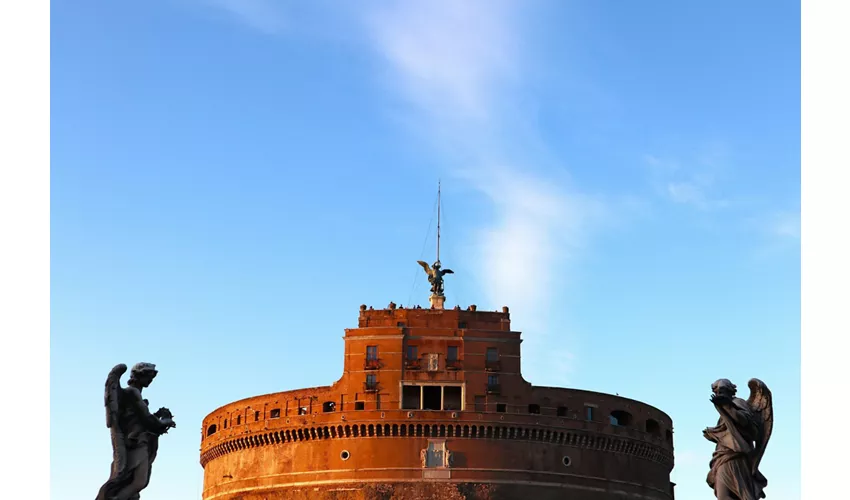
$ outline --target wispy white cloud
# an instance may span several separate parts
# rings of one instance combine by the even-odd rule
[[[713,210],[728,207],[732,203],[728,200],[714,196],[716,172],[720,169],[720,153],[716,149],[697,156],[688,164],[684,164],[674,159],[664,158],[654,155],[645,155],[643,159],[645,164],[649,167],[651,181],[660,195],[675,203],[692,206],[702,210]]]
[[[389,65],[389,85],[408,101],[414,122],[423,126],[418,131],[446,153],[446,169],[484,193],[495,209],[495,222],[476,234],[474,265],[491,306],[509,305],[528,333],[524,346],[527,359],[536,359],[530,375],[539,383],[563,383],[573,365],[572,353],[547,350],[546,318],[563,277],[565,258],[580,248],[594,217],[604,212],[602,203],[571,188],[567,182],[543,170],[540,138],[522,124],[528,121],[516,105],[523,75],[519,27],[520,3],[496,0],[466,1],[397,2],[367,15],[367,25],[375,47]]]
[[[771,222],[768,227],[770,231],[777,236],[798,239],[800,238],[801,230],[801,217],[799,211],[797,212],[780,212],[774,215]]]
[[[487,2],[438,0],[429,2],[395,2],[385,9],[372,12],[367,21],[372,36],[378,48],[395,70],[395,75],[407,96],[420,108],[427,109],[428,113],[444,119],[448,117],[485,120],[490,114],[500,86],[513,74],[516,68],[516,36],[510,19],[514,12],[512,3],[499,0]]]
[[[529,4],[506,0],[433,0],[426,2],[391,1],[378,3],[351,14],[361,16],[371,47],[384,59],[388,88],[407,102],[404,121],[441,154],[446,171],[483,193],[494,209],[495,219],[492,225],[477,232],[471,245],[476,255],[468,257],[468,273],[478,276],[490,306],[510,305],[512,314],[530,335],[525,336],[524,353],[535,361],[530,374],[536,383],[563,383],[574,363],[571,352],[552,350],[546,336],[551,297],[556,296],[567,259],[580,250],[594,219],[604,213],[604,203],[573,189],[563,177],[553,177],[551,156],[532,125],[533,118],[522,112],[518,91],[523,85],[523,50],[519,23]],[[280,30],[284,22],[279,4],[271,0],[204,0],[235,14],[257,29],[270,33]]]
[[[268,34],[274,34],[280,32],[285,25],[285,19],[281,2],[273,0],[202,0],[211,6],[225,10],[253,28]]]

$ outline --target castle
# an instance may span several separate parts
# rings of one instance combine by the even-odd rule
[[[672,421],[667,414],[647,404],[622,397],[576,389],[534,386],[522,378],[520,332],[512,330],[508,307],[499,312],[479,310],[475,307],[443,309],[442,276],[429,270],[433,293],[430,308],[405,308],[390,304],[385,310],[360,306],[358,327],[345,330],[344,373],[333,385],[256,396],[231,403],[213,411],[203,420],[200,461],[204,469],[203,500],[366,499],[624,499],[669,500],[674,498],[670,474],[673,467]]]

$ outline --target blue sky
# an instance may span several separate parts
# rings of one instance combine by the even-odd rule
[[[777,422],[763,465],[771,500],[800,498],[800,213],[799,2],[429,2],[362,2],[356,10],[337,2],[277,2],[270,0],[166,0],[107,2],[59,0],[51,4],[51,485],[54,499],[89,499],[108,475],[111,450],[102,410],[102,383],[115,363],[156,362],[162,373],[147,394],[153,404],[170,406],[180,427],[164,438],[146,499],[200,498],[199,434],[202,416],[225,402],[252,395],[330,383],[341,375],[343,328],[355,326],[359,304],[426,303],[427,285],[415,260],[432,258],[436,180],[442,179],[444,207],[442,261],[457,272],[447,282],[448,303],[494,309],[510,305],[514,328],[523,331],[524,376],[532,382],[616,393],[658,406],[674,419],[677,466],[672,474],[681,499],[711,495],[703,480],[712,448],[700,431],[717,420],[708,399],[711,381],[726,376],[745,389],[749,377],[761,377],[774,391]]]

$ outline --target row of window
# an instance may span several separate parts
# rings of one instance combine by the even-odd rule
[[[378,346],[370,345],[366,347],[366,367],[378,368]],[[488,368],[498,367],[499,357],[498,349],[494,347],[487,347],[485,355],[485,362]],[[446,358],[446,362],[448,366],[459,362],[459,346],[451,346],[447,346]],[[406,345],[405,358],[407,362],[418,362],[419,358],[418,345]]]
[[[462,409],[460,400],[461,392],[459,387],[423,386],[405,386],[404,389],[419,390],[415,394],[411,393],[408,398],[408,391],[404,391],[403,409],[448,410],[458,410]],[[630,427],[634,421],[631,414],[622,410],[614,410],[609,415],[609,423],[615,426]],[[645,432],[653,435],[660,436],[660,425],[655,419],[648,419],[645,424]],[[596,408],[591,406],[585,406],[585,421],[596,421]],[[486,408],[484,396],[475,396],[475,411],[484,412]],[[332,401],[327,401],[322,404],[322,412],[334,412],[336,408],[336,403]],[[541,409],[539,404],[528,404],[528,414],[541,414]],[[561,406],[556,408],[556,416],[563,417],[568,417],[568,407]],[[274,419],[280,418],[282,412],[278,407],[269,411],[269,418]],[[507,413],[507,403],[496,403],[496,412]],[[361,401],[354,401],[354,411],[360,411],[365,409],[365,403]],[[206,435],[210,436],[218,430],[215,423],[208,427]],[[308,415],[308,407],[298,407],[298,415]],[[254,421],[260,421],[261,411],[254,411]],[[377,384],[374,380],[374,375],[367,375],[367,384],[369,384],[369,377],[373,377],[371,382],[377,389]],[[241,425],[243,417],[239,414],[236,418],[236,425]],[[672,441],[672,433],[668,430],[666,434],[667,441]],[[228,419],[224,419],[223,424],[224,429],[228,428]],[[434,395],[426,394],[426,389],[436,391]],[[495,378],[498,385],[498,376],[493,375],[489,378]],[[491,384],[488,383],[488,391]]]

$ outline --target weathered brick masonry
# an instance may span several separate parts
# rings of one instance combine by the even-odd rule
[[[361,306],[358,328],[346,330],[344,373],[333,385],[264,395],[233,402],[214,411],[203,420],[201,453],[205,500],[366,499],[626,499],[673,499],[669,475],[673,465],[672,421],[668,415],[652,406],[622,397],[574,389],[532,386],[521,375],[520,332],[512,331],[507,307],[501,312],[453,309],[403,309],[392,304],[381,311]]]

